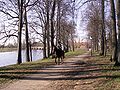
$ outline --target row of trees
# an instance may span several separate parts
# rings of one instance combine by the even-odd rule
[[[18,58],[17,62],[18,64],[22,63],[21,53],[22,47],[22,38],[25,38],[26,46],[26,61],[30,62],[29,46],[32,42],[32,40],[33,38],[42,42],[44,47],[43,52],[44,59],[45,58],[49,57],[53,48],[53,46],[58,44],[58,42],[59,40],[62,44],[65,51],[68,51],[70,47],[71,46],[69,42],[72,42],[72,48],[74,51],[74,43],[75,31],[74,16],[73,18],[74,12],[74,5],[75,1],[67,0],[1,0],[0,3],[0,11],[4,16],[4,24],[2,24],[2,27],[0,33],[0,41],[1,39],[4,43],[14,37],[17,38],[18,46]]]
[[[115,65],[120,65],[120,0],[116,0],[116,4],[114,0],[94,0],[87,3],[87,9],[85,13],[85,18],[83,18],[87,20],[87,28],[86,28],[88,32],[88,36],[92,38],[91,40],[92,42],[93,47],[92,45],[92,47],[94,51],[100,51],[100,55],[102,55],[106,56],[107,50],[109,54],[110,52],[111,54],[111,60],[114,60],[115,61]]]

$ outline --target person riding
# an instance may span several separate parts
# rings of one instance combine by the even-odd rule
[[[58,49],[62,50],[62,46],[60,41],[58,41]]]

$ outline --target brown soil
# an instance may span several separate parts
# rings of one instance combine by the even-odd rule
[[[37,67],[37,73],[33,74],[31,74],[22,79],[19,80],[9,84],[9,85],[6,86],[8,87],[4,87],[0,90],[96,90],[96,86],[99,85],[100,82],[102,82],[101,74],[102,73],[98,72],[99,68],[99,66],[95,65],[92,64],[94,63],[88,63],[88,61],[84,58],[89,56],[86,54],[82,55],[76,56],[72,58],[67,58],[64,63],[60,65],[56,65],[48,66],[47,68],[39,69]]]

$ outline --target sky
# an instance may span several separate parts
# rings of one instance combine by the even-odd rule
[[[85,29],[85,25],[82,21],[83,13],[86,7],[86,3],[85,5],[81,7],[81,8],[74,12],[78,15],[77,16],[75,19],[76,24],[77,24],[76,28],[76,32],[77,36],[78,36],[76,40],[78,41],[80,39],[82,41],[86,41],[87,35],[87,31]],[[76,0],[76,3],[77,7],[75,8],[77,8],[82,5],[82,3],[86,1],[87,0],[81,0],[83,1],[79,0]],[[82,1],[81,2],[81,3],[78,2]],[[78,3],[79,3],[79,4],[78,5]]]

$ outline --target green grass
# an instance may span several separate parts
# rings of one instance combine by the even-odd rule
[[[66,53],[65,56],[67,57],[71,57],[75,56],[80,55],[86,52],[87,51],[83,49],[79,49],[77,50],[73,51],[75,52],[71,51]]]

